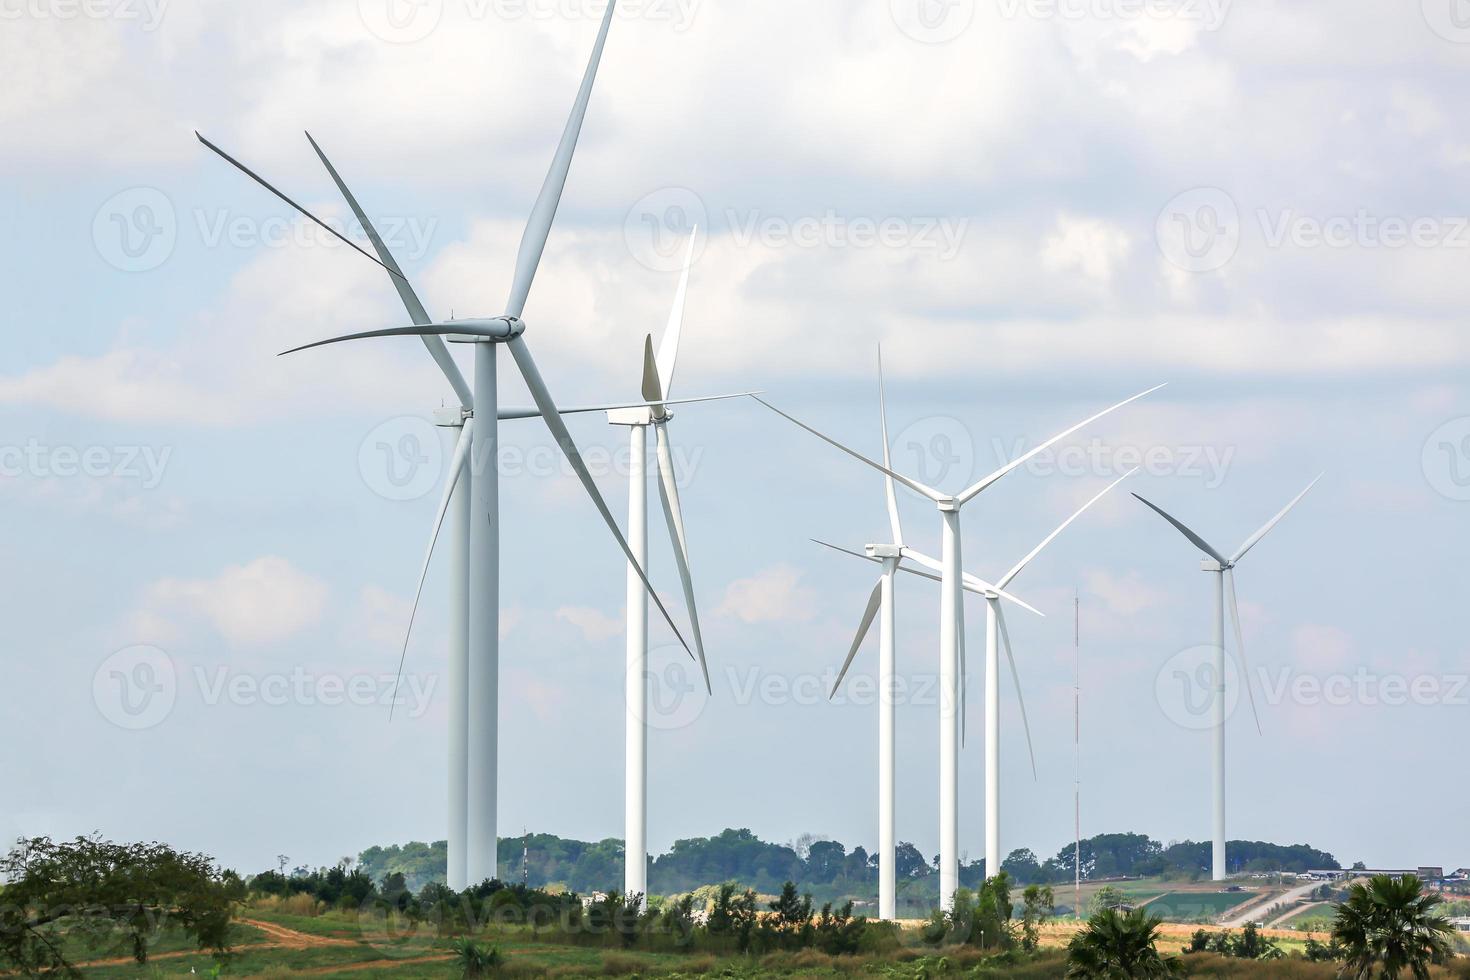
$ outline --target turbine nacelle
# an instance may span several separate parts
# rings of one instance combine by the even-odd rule
[[[461,334],[449,333],[444,334],[444,339],[450,343],[493,343],[506,342],[525,333],[526,323],[519,318],[512,316],[501,316],[492,318],[475,318],[460,320],[452,320],[442,326],[451,331],[457,327],[462,327],[465,332]]]

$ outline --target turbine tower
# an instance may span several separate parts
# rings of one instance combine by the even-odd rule
[[[845,446],[761,399],[755,399],[772,411],[852,457],[885,474],[934,503],[940,515],[942,527],[942,559],[936,563],[941,580],[939,663],[940,708],[939,729],[940,792],[939,796],[940,842],[939,882],[941,908],[950,909],[959,883],[959,816],[958,799],[961,695],[960,688],[963,618],[962,596],[963,586],[960,515],[962,508],[1006,475],[1085,426],[1165,386],[1159,385],[1099,412],[1050,439],[957,494],[949,494],[912,479]]]
[[[896,729],[894,687],[896,676],[896,607],[894,587],[895,574],[899,569],[937,580],[937,576],[925,574],[902,564],[905,558],[914,558],[917,553],[905,547],[893,478],[885,474],[885,495],[892,541],[886,544],[868,544],[864,555],[821,541],[815,542],[831,549],[882,564],[882,573],[870,596],[854,640],[829,695],[834,698],[877,616],[879,623],[879,752],[879,801],[879,919],[896,920]],[[884,386],[880,350],[879,361],[880,426],[882,435],[884,467],[891,467]],[[1031,607],[995,586],[980,582],[979,586],[1035,612]]]
[[[697,230],[690,237],[677,295],[656,357],[651,335],[644,340],[642,392],[649,405],[607,412],[610,425],[628,427],[630,440],[629,539],[634,555],[627,572],[627,601],[625,719],[625,860],[624,895],[647,895],[647,797],[648,605],[641,570],[647,568],[647,437],[649,428],[654,429],[660,498],[690,618],[692,637],[707,691],[712,694],[690,571],[685,529],[667,428],[670,418],[667,397],[672,389]]]
[[[491,318],[435,322],[425,313],[400,269],[349,194],[349,201],[379,255],[372,256],[202,136],[200,141],[297,210],[385,269],[392,278],[414,324],[337,337],[296,348],[286,354],[356,339],[419,336],[446,375],[460,400],[462,424],[429,550],[452,509],[464,552],[455,556],[456,577],[451,608],[451,681],[463,685],[451,695],[450,771],[451,853],[459,830],[458,812],[464,811],[463,882],[467,884],[497,877],[499,614],[499,507],[497,457],[498,419],[542,417],[644,587],[682,645],[690,649],[652,586],[593,480],[560,414],[610,410],[611,404],[583,409],[558,409],[524,338],[526,324],[522,317],[563,194],[617,1],[610,0],[569,118],[522,237],[505,314]],[[509,351],[535,402],[535,409],[501,411],[499,407],[496,372],[498,348],[503,344]],[[473,385],[466,384],[444,342],[474,345]],[[450,863],[451,882],[460,869],[457,856]],[[464,622],[462,644],[458,623]]]
[[[1188,527],[1157,506],[1136,493],[1135,497],[1170,523],[1207,556],[1201,564],[1202,570],[1214,576],[1211,587],[1214,603],[1214,648],[1216,652],[1213,731],[1214,737],[1213,771],[1214,793],[1212,876],[1215,881],[1224,881],[1227,877],[1225,779],[1225,724],[1226,718],[1225,677],[1225,606],[1228,599],[1237,655],[1240,661],[1242,679],[1259,735],[1260,724],[1246,661],[1234,580],[1234,568],[1324,477],[1320,475],[1274,517],[1249,538],[1228,558]]]
[[[993,877],[1000,869],[1000,751],[999,646],[1003,642],[1014,685],[1034,777],[1036,773],[1035,758],[1020,679],[1001,599],[1008,599],[1032,611],[1036,611],[1005,591],[1026,567],[1065,530],[1112,490],[1137,472],[1136,467],[1091,498],[1004,575],[994,586],[967,573],[963,577],[963,591],[982,596],[987,604],[986,718],[986,877]],[[923,565],[932,566],[936,560],[911,548],[906,548],[903,555]],[[937,576],[904,565],[899,570],[938,581]]]

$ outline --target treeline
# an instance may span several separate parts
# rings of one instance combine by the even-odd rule
[[[877,858],[860,845],[849,850],[843,843],[810,836],[785,844],[762,841],[747,829],[727,829],[715,837],[679,839],[667,853],[649,859],[648,886],[652,895],[682,894],[725,882],[737,882],[762,894],[777,894],[785,882],[793,881],[822,900],[852,897],[864,902],[877,894]],[[583,894],[614,891],[622,882],[623,845],[619,839],[585,842],[544,834],[502,840],[498,851],[501,878],[533,888],[560,887]],[[1103,834],[1081,841],[1081,868],[1084,879],[1136,876],[1196,879],[1210,874],[1211,843],[1190,841],[1162,843],[1142,834]],[[417,893],[428,883],[444,881],[447,855],[445,842],[370,848],[362,853],[355,869],[369,883],[400,874],[407,890]],[[1333,855],[1308,846],[1232,841],[1229,846],[1233,871],[1245,873],[1296,872],[1341,867]],[[1014,850],[1001,867],[1018,884],[1061,884],[1073,880],[1077,848],[1070,843],[1044,861],[1028,849]],[[901,900],[911,890],[916,904],[932,904],[928,881],[936,863],[910,843],[899,844],[896,858]],[[962,865],[961,885],[977,889],[987,878],[984,860]],[[332,874],[329,868],[312,874]]]

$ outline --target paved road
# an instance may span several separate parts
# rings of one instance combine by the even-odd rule
[[[1259,921],[1259,914],[1274,905],[1293,905],[1297,902],[1306,898],[1324,882],[1312,881],[1282,893],[1274,894],[1248,906],[1228,920],[1223,921],[1221,925],[1227,928],[1242,928],[1250,922]]]

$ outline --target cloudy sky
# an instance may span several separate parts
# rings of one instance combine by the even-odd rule
[[[1470,347],[1461,318],[1470,296],[1470,116],[1459,83],[1470,60],[1470,10],[1459,0],[1381,4],[1286,0],[626,0],[616,18],[575,168],[526,316],[546,380],[564,403],[636,397],[643,335],[663,330],[687,234],[700,226],[676,395],[763,388],[774,402],[871,454],[878,454],[876,355],[883,344],[895,463],[955,490],[1096,409],[1165,380],[1171,383],[990,490],[965,512],[967,567],[995,577],[1108,480],[1142,464],[1131,484],[1229,550],[1324,470],[1327,479],[1239,570],[1245,640],[1262,735],[1242,700],[1230,718],[1230,836],[1312,844],[1370,864],[1470,864],[1470,790],[1454,769],[1470,718],[1459,543],[1470,529]],[[382,271],[297,218],[193,140],[198,128],[335,222],[350,216],[301,133],[310,129],[354,188],[436,316],[500,314],[522,229],[604,9],[595,0],[1,0],[5,342],[0,351],[0,614],[7,625],[0,832],[170,840],[250,871],[445,834],[445,577],[436,566],[410,652],[404,706],[390,725],[384,704],[446,458],[431,417],[450,392],[417,341],[366,344],[278,359],[277,351],[335,333],[402,323],[403,310]],[[876,707],[860,685],[835,704],[823,697],[872,587],[872,568],[812,546],[813,535],[858,546],[887,538],[881,481],[751,401],[684,409],[673,426],[715,697],[688,696],[686,663],[656,623],[651,846],[740,825],[782,841],[807,831],[874,845]],[[1013,690],[1003,689],[1005,845],[1053,853],[1072,835],[1072,594],[1082,596],[1083,832],[1138,830],[1168,841],[1210,835],[1209,739],[1198,715],[1198,646],[1210,640],[1209,586],[1188,543],[1121,491],[1091,512],[1015,584],[1048,618],[1012,616],[1040,776],[1032,781]],[[621,835],[623,568],[614,545],[538,423],[504,426],[501,828],[596,838]],[[936,850],[936,593],[916,579],[900,585],[900,834]],[[626,508],[626,434],[593,415],[572,424],[615,511]],[[975,678],[962,772],[962,848],[982,851],[982,677]],[[683,621],[666,538],[655,534],[651,574]],[[911,541],[938,550],[933,508],[903,499]],[[528,400],[503,364],[503,401]],[[871,686],[873,641],[856,665]]]

